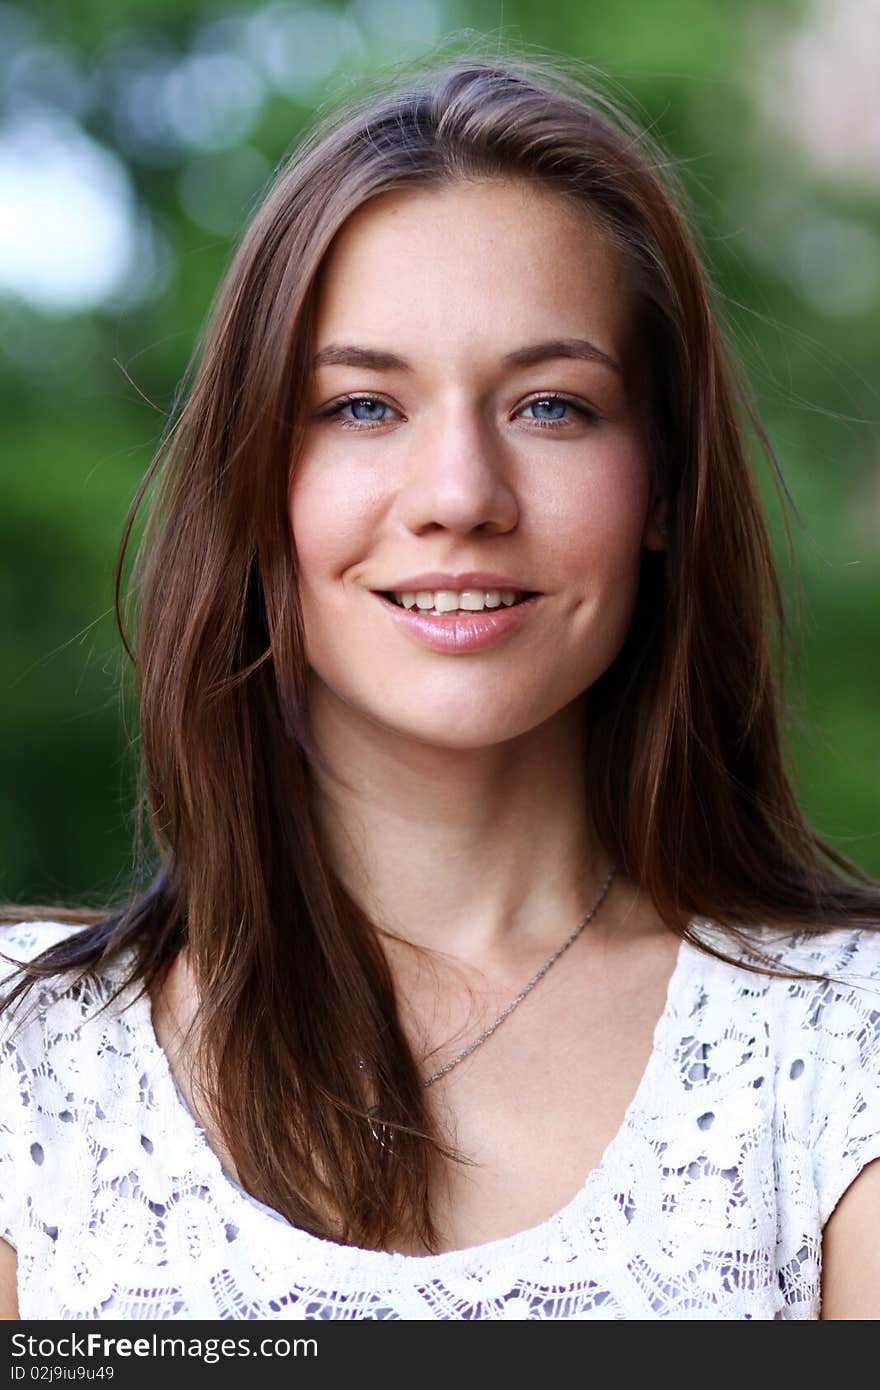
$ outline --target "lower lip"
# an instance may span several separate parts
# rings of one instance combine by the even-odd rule
[[[463,653],[480,651],[489,648],[520,628],[534,611],[542,595],[536,594],[518,604],[493,610],[484,610],[467,615],[453,614],[437,617],[429,617],[414,609],[407,609],[377,593],[376,597],[403,630],[427,647],[435,651]]]

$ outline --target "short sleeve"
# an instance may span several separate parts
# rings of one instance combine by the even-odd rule
[[[20,1134],[21,1108],[20,1088],[17,1084],[18,1056],[12,1033],[14,1022],[6,1005],[6,996],[8,992],[8,977],[13,968],[4,960],[0,960],[0,1238],[17,1249],[18,1197],[15,1175],[19,1168],[16,1156],[16,1135]]]
[[[25,1153],[29,1147],[28,1129],[34,1108],[28,1088],[28,1078],[33,1068],[25,1063],[22,1050],[22,1039],[26,1036],[28,1053],[39,1055],[41,1022],[38,1009],[25,1020],[26,1008],[22,1002],[10,1007],[7,1002],[15,971],[15,963],[32,959],[72,932],[69,925],[52,922],[34,922],[11,926],[0,925],[0,1070],[0,1238],[18,1250],[20,1225],[24,1208],[24,1195],[21,1191],[21,1177]]]
[[[843,1194],[865,1166],[880,1155],[880,932],[865,928],[849,937],[840,965],[827,972],[844,982],[821,986],[814,997],[814,1017],[817,1083],[814,1098],[812,1133],[813,1168],[821,1222],[824,1226]]]
[[[18,1200],[15,1186],[14,1133],[16,1110],[14,1099],[10,1092],[10,1062],[5,1045],[0,1051],[0,1238],[16,1248],[18,1243],[16,1233]]]

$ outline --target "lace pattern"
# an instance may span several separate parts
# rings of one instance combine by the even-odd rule
[[[682,944],[646,1070],[618,1133],[571,1202],[537,1227],[469,1249],[420,1258],[343,1246],[304,1233],[242,1190],[226,1174],[182,1100],[152,1028],[149,1004],[131,988],[101,1013],[116,984],[115,973],[41,986],[37,1008],[12,1032],[6,1011],[0,1046],[0,1233],[18,1252],[19,1301],[22,1318],[301,1319],[813,1319],[818,1317],[822,1227],[851,1179],[880,1152],[880,934],[855,929],[797,938],[783,953],[786,963],[844,981],[823,983],[756,976]],[[55,922],[0,929],[0,950],[18,959],[30,958],[72,930]],[[711,939],[712,923],[696,922],[697,930]]]

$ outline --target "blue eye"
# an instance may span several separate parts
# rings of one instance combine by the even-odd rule
[[[347,397],[322,412],[322,418],[336,419],[342,428],[364,431],[388,423],[388,416],[380,413],[394,409],[380,398],[364,395]],[[595,412],[564,397],[553,394],[546,394],[526,403],[520,410],[535,410],[544,411],[547,407],[552,413],[548,415],[532,415],[532,422],[544,428],[564,427],[573,422],[570,417],[572,411],[583,420],[594,421],[599,418]]]
[[[571,403],[558,396],[548,396],[529,402],[525,408],[530,409],[549,407],[558,411],[571,410]],[[555,423],[562,420],[563,416],[559,413],[548,417],[533,417],[548,423]]]
[[[572,411],[581,421],[596,422],[601,418],[597,412],[586,406],[556,394],[548,393],[527,402],[523,409],[537,409],[541,411],[548,407],[557,413],[549,415],[538,414],[531,417],[533,422],[544,428],[561,428],[578,422],[572,419]]]
[[[339,418],[342,425],[347,428],[368,427],[386,422],[384,418],[374,412],[390,409],[386,403],[377,398],[363,396],[361,397],[349,397],[339,402],[323,413],[324,418]],[[363,407],[368,413],[362,416],[356,412]],[[342,412],[352,410],[352,416],[343,417]]]

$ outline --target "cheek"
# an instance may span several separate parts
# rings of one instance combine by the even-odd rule
[[[338,577],[356,560],[368,534],[371,509],[370,501],[354,476],[329,478],[326,471],[305,464],[295,470],[288,489],[288,521],[296,557],[298,578],[303,589],[322,580]]]
[[[608,572],[610,577],[629,572],[640,556],[650,491],[648,469],[642,451],[635,444],[592,457],[587,466],[564,477],[558,475],[543,496],[543,513],[548,535],[556,538],[554,549],[562,565],[577,567],[584,564],[584,573]]]

